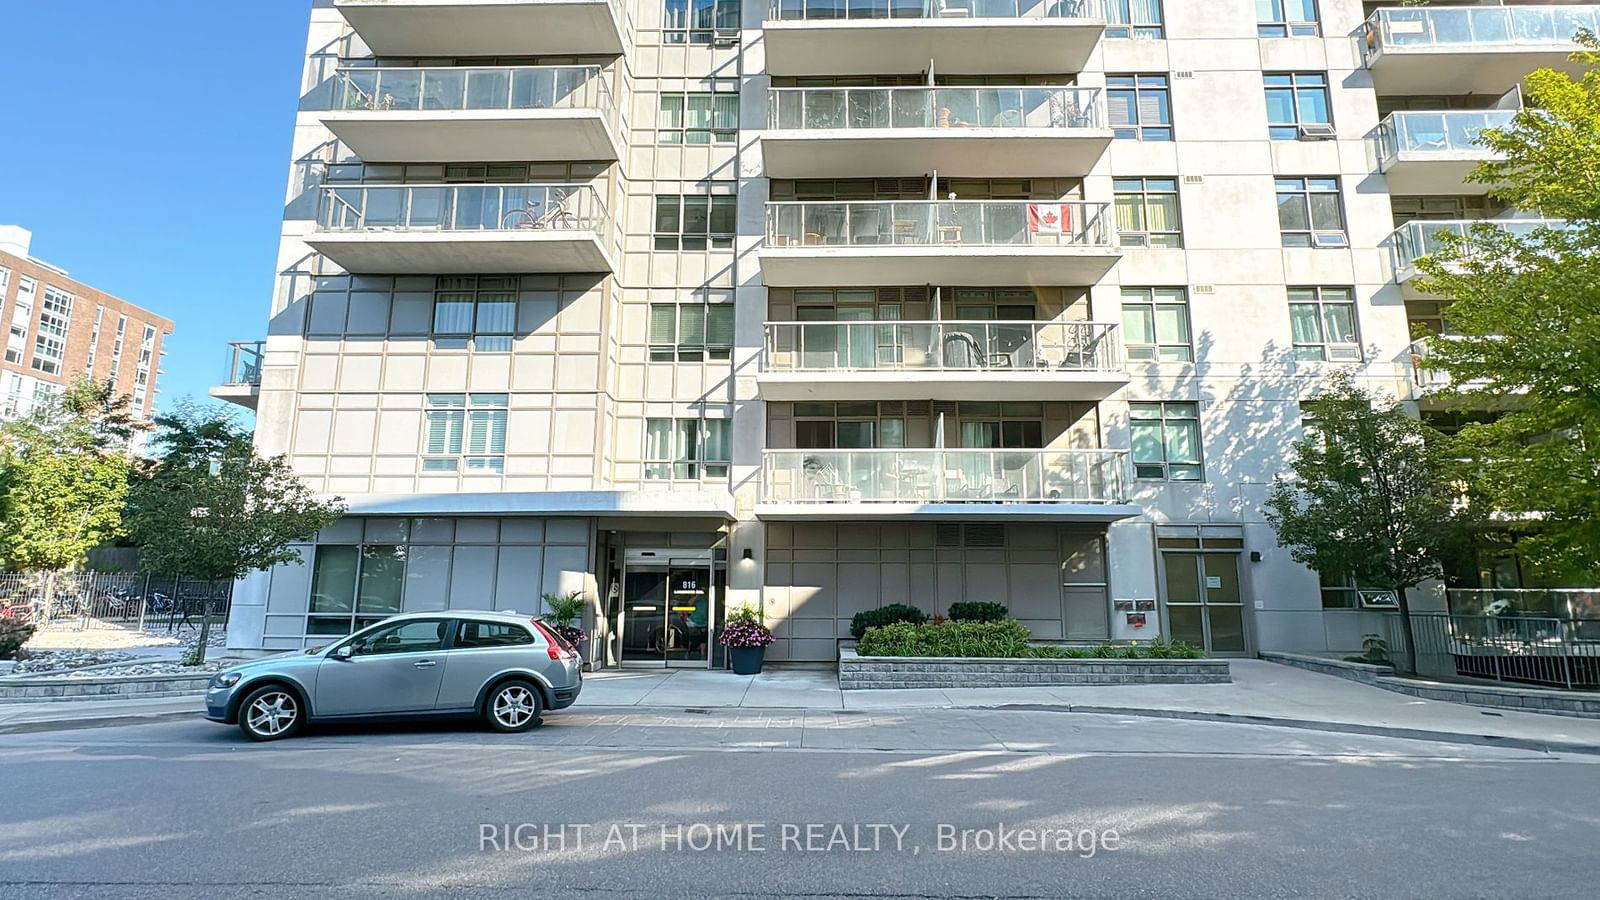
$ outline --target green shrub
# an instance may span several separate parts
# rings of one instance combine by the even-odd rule
[[[951,604],[948,610],[948,618],[953,621],[984,622],[991,622],[1002,621],[1009,617],[1008,608],[1003,604],[988,602],[958,602]]]
[[[866,610],[856,614],[852,619],[850,633],[859,642],[869,628],[886,626],[898,623],[924,624],[928,619],[927,614],[918,608],[905,604],[890,604],[876,609]]]
[[[9,660],[16,657],[20,648],[30,639],[34,632],[34,625],[22,623],[8,617],[0,617],[0,660]]]
[[[1000,622],[948,622],[927,625],[900,623],[869,629],[858,643],[857,652],[867,656],[936,657],[1020,657],[1028,652],[1028,641],[1031,635],[1027,628],[1013,619]]]

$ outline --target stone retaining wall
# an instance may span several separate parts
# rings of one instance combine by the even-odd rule
[[[48,702],[69,700],[120,699],[197,695],[205,693],[212,672],[200,675],[152,675],[117,677],[10,677],[0,680],[0,702]]]
[[[1226,683],[1232,680],[1227,659],[1168,660],[967,658],[937,657],[861,657],[852,649],[841,649],[839,663],[839,683],[842,690],[883,689],[1070,686],[1079,685],[1170,684]]]
[[[1379,677],[1394,675],[1393,666],[1358,663],[1304,654],[1288,653],[1272,651],[1261,651],[1259,655],[1261,659],[1272,661],[1320,673],[1374,685]]]
[[[1600,718],[1600,692],[1564,691],[1502,684],[1438,682],[1397,676],[1391,667],[1354,663],[1300,654],[1262,651],[1259,655],[1263,659],[1360,682],[1394,692],[1425,699],[1500,709],[1587,718]]]

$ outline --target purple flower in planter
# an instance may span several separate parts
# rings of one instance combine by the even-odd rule
[[[745,607],[729,615],[726,623],[718,639],[719,644],[729,648],[764,648],[775,643],[775,636],[759,619],[755,610]]]

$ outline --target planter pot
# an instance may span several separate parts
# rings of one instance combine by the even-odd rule
[[[752,675],[761,673],[765,651],[765,647],[729,647],[728,652],[734,674],[743,675]]]

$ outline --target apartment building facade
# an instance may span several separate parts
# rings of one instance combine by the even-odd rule
[[[401,610],[467,607],[540,611],[544,593],[583,592],[595,665],[722,665],[714,635],[728,608],[757,604],[779,637],[772,660],[831,661],[856,611],[901,601],[939,614],[961,599],[1003,602],[1043,640],[1183,638],[1218,654],[1355,648],[1377,628],[1384,598],[1294,563],[1263,518],[1263,502],[1304,429],[1299,403],[1337,369],[1426,408],[1431,379],[1411,324],[1443,322],[1437,302],[1414,291],[1412,260],[1459,220],[1509,217],[1461,178],[1483,154],[1470,138],[1514,108],[1518,81],[1538,65],[1563,65],[1577,27],[1593,27],[1594,6],[1397,8],[1340,0],[317,0],[313,8],[268,336],[215,392],[256,408],[259,449],[284,455],[315,490],[347,498],[350,514],[303,548],[303,563],[246,578],[236,593],[228,645],[240,649],[297,649]]]
[[[66,270],[30,256],[32,233],[21,226],[0,225],[0,323],[5,342],[0,354],[0,421],[26,416],[38,403],[59,394],[78,377],[89,376],[97,381],[114,380],[117,392],[131,397],[133,416],[147,420],[154,415],[165,342],[173,330],[173,322],[70,277]]]

